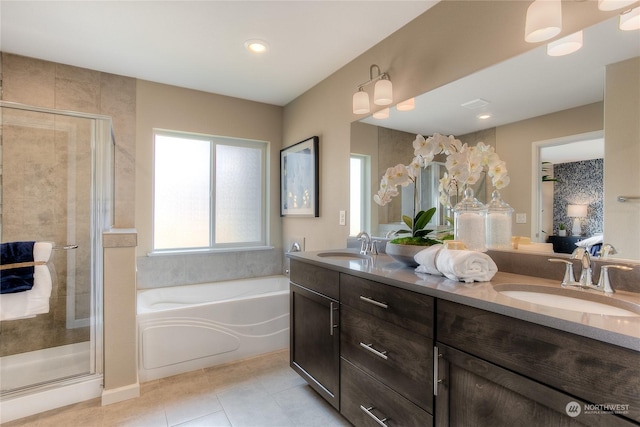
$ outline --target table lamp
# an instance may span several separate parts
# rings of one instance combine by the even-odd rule
[[[568,205],[567,209],[567,213],[568,217],[573,218],[572,235],[577,236],[581,235],[582,233],[580,221],[580,218],[587,218],[587,205]]]

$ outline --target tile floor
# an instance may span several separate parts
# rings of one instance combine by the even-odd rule
[[[289,366],[289,351],[285,350],[231,364],[199,370],[142,384],[140,398],[105,406],[100,406],[100,398],[84,402],[3,424],[3,427],[31,426],[40,427],[105,427],[109,426],[168,427],[176,426],[189,427],[245,426],[250,427],[320,426],[325,427],[351,425],[312,390]]]

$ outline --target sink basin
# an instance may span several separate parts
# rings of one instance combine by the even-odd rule
[[[333,251],[331,252],[324,252],[316,254],[320,257],[345,260],[367,260],[371,259],[369,256],[358,253],[352,252],[345,252]]]
[[[587,291],[531,285],[515,284],[507,284],[503,285],[495,285],[494,289],[502,295],[515,299],[539,305],[567,310],[600,315],[632,317],[640,317],[640,305]]]

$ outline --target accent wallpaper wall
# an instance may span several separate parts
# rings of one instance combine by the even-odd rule
[[[584,161],[555,164],[553,169],[554,176],[557,180],[554,184],[553,223],[554,230],[558,229],[559,223],[564,223],[570,233],[574,219],[567,217],[567,208],[568,204],[588,205],[587,213],[588,217],[581,220],[582,230],[582,235],[587,236],[602,232],[603,216],[604,180],[604,158]]]

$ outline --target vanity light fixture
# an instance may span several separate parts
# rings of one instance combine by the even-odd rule
[[[598,9],[602,11],[610,11],[626,7],[636,2],[638,0],[598,0]]]
[[[628,11],[627,11],[620,15],[619,22],[619,26],[620,30],[627,31],[640,30],[640,6],[633,9]]]
[[[587,211],[588,205],[567,205],[567,217],[573,218],[572,235],[577,236],[581,235],[582,231],[580,223],[580,218],[587,218]]]
[[[396,109],[399,111],[409,111],[414,109],[415,107],[415,98],[410,98],[397,104]]]
[[[547,54],[550,56],[561,56],[570,54],[580,49],[583,45],[583,34],[582,30],[552,42],[547,45]]]
[[[389,117],[390,113],[390,109],[388,107],[373,113],[373,117],[377,119],[386,119]]]
[[[265,41],[257,39],[250,39],[252,40],[247,40],[244,44],[245,47],[249,52],[257,54],[265,53],[268,49],[268,45]]]
[[[380,72],[380,67],[374,64],[370,66],[370,78],[368,81],[358,85],[358,90],[353,96],[353,114],[366,114],[370,112],[369,101],[369,97],[368,93],[364,91],[364,87],[369,84],[376,82],[374,88],[374,104],[382,106],[390,105],[393,101],[392,84],[387,73]],[[377,75],[374,76],[374,68],[377,69]]]
[[[561,0],[535,0],[527,9],[525,28],[525,41],[531,43],[541,42],[550,39],[559,34],[562,28],[562,17]]]

